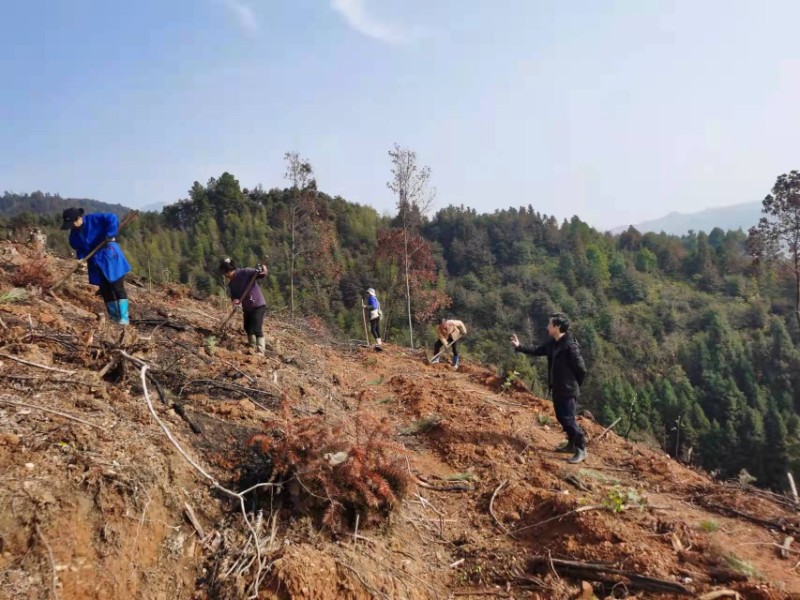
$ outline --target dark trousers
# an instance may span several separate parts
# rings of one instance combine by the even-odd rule
[[[458,341],[454,342],[452,336],[450,336],[447,341],[447,342],[452,344],[449,347],[453,354],[454,358],[459,357],[457,347]],[[443,346],[441,340],[437,340],[434,346],[434,355],[438,354],[441,350]]]
[[[567,398],[565,399],[554,399],[554,406],[557,420],[561,425],[569,440],[576,448],[585,449],[585,436],[584,432],[576,420],[577,402],[575,398]]]
[[[376,319],[372,319],[369,321],[370,325],[370,329],[373,336],[376,340],[381,337],[379,324],[380,322],[380,318]]]
[[[263,337],[263,323],[267,306],[262,306],[251,310],[245,310],[243,313],[243,319],[245,332],[249,335],[254,335],[257,337]]]
[[[124,285],[125,276],[124,276],[113,282],[103,279],[99,286],[99,292],[105,303],[109,303],[128,298]]]

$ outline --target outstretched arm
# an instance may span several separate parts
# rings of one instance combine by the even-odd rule
[[[536,347],[530,346],[522,346],[516,334],[512,334],[511,342],[517,352],[534,356],[543,356],[547,355],[548,344],[544,344]]]

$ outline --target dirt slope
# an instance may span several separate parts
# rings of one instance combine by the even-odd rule
[[[333,532],[295,510],[294,489],[268,487],[246,496],[264,564],[261,598],[390,598],[507,597],[511,598],[696,597],[713,590],[734,589],[746,598],[800,598],[799,554],[793,545],[782,559],[778,545],[800,532],[798,508],[788,499],[738,484],[724,484],[676,463],[662,453],[627,442],[585,418],[591,453],[585,465],[569,466],[553,449],[561,440],[549,404],[515,385],[506,391],[491,369],[465,361],[461,370],[426,363],[423,353],[386,344],[384,352],[334,341],[317,325],[268,319],[269,356],[250,354],[236,329],[223,340],[209,340],[225,313],[226,305],[192,300],[184,287],[154,290],[131,286],[133,324],[125,334],[102,318],[103,304],[79,275],[60,291],[61,305],[32,290],[26,298],[0,305],[0,598],[122,599],[247,598],[258,557],[236,502],[217,490],[180,455],[148,410],[138,366],[120,352],[152,366],[148,389],[156,412],[190,457],[223,485],[240,490],[269,476],[267,459],[245,443],[290,406],[294,418],[322,415],[350,435],[357,413],[387,419],[415,478],[409,492],[382,526]],[[0,295],[23,273],[64,272],[69,263],[52,257],[37,259],[36,250],[0,242]]]

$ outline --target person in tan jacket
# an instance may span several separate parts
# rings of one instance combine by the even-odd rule
[[[459,356],[457,346],[457,340],[467,333],[467,329],[463,322],[458,320],[443,318],[440,319],[436,332],[438,338],[434,346],[434,355],[436,356],[431,363],[439,363],[441,357],[437,356],[444,346],[449,344],[453,354],[453,359],[452,364],[456,370],[459,366]]]

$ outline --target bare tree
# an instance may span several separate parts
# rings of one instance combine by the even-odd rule
[[[397,195],[398,220],[403,232],[403,258],[410,346],[414,347],[412,318],[410,272],[410,261],[414,252],[409,250],[409,242],[412,235],[420,228],[425,214],[431,209],[435,196],[435,189],[430,187],[431,169],[426,166],[420,167],[417,163],[417,157],[415,151],[395,145],[388,153],[392,164],[392,178],[387,184],[388,188]]]
[[[291,317],[294,318],[295,310],[295,270],[298,253],[297,232],[303,204],[303,196],[317,186],[313,176],[313,169],[309,161],[299,156],[298,152],[287,152],[284,157],[287,164],[285,178],[292,182],[292,200],[290,206],[290,251],[289,256],[290,270],[290,295]]]
[[[770,263],[787,258],[794,273],[795,281],[795,316],[800,327],[800,171],[794,170],[787,174],[780,175],[772,189],[772,193],[763,200],[762,216],[758,225],[750,229],[748,243],[750,253],[759,261]]]

